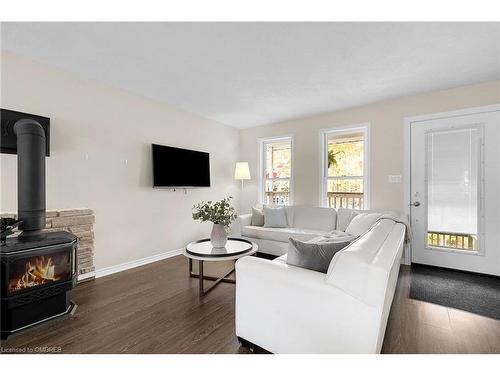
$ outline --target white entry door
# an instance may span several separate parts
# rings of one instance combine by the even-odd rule
[[[488,112],[412,121],[410,125],[411,145],[411,208],[410,212],[413,235],[412,248],[412,262],[488,274],[500,275],[500,110]]]

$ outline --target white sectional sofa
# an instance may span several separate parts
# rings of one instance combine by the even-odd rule
[[[236,261],[236,334],[242,340],[259,346],[273,353],[380,353],[388,317],[396,286],[406,230],[405,225],[390,219],[381,219],[368,231],[334,256],[326,274],[288,265],[284,255],[272,261],[255,257],[245,257]],[[264,238],[257,239],[282,243],[282,237]],[[317,235],[317,232],[304,232],[304,236]],[[328,216],[325,212],[322,223],[326,224]],[[285,249],[280,244],[273,249]],[[307,225],[307,221],[300,224]]]
[[[395,214],[389,211],[371,210],[363,210],[339,209],[304,206],[287,206],[286,213],[288,228],[268,228],[261,226],[253,226],[251,223],[251,214],[239,215],[234,225],[232,234],[255,242],[259,247],[259,252],[279,256],[286,254],[288,247],[288,241],[290,237],[303,241],[307,241],[328,233],[334,230],[345,231],[353,216],[353,212],[360,213],[378,213]]]

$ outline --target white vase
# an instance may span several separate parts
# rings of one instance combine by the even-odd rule
[[[227,234],[225,228],[222,224],[218,224],[214,223],[212,229],[211,233],[210,238],[211,243],[214,248],[224,248],[227,242]]]

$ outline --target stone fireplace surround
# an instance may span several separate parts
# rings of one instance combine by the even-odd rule
[[[94,278],[94,235],[93,226],[95,219],[93,210],[86,208],[74,208],[76,209],[47,210],[46,215],[46,231],[58,231],[65,230],[77,236],[78,240],[77,250],[78,258],[78,274],[79,280],[85,280]],[[0,217],[11,217],[16,218],[17,215],[12,213],[2,213]]]

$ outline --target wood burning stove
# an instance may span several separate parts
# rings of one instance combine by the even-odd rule
[[[76,283],[77,277],[77,255],[76,251],[77,239],[73,234],[64,231],[52,232],[44,230],[45,226],[45,135],[41,125],[31,119],[23,119],[16,122],[13,128],[17,138],[18,164],[18,206],[19,228],[23,230],[21,234],[3,239],[0,248],[0,259],[1,269],[0,280],[1,316],[1,338],[4,339],[11,334],[70,312],[74,305],[69,298],[69,293]]]
[[[38,234],[27,238],[19,237],[8,238],[5,245],[1,246],[1,334],[3,340],[10,334],[31,326],[70,312],[73,306],[69,298],[69,292],[75,284],[77,279],[76,262],[76,248],[77,240],[75,236],[67,232],[53,232]]]

